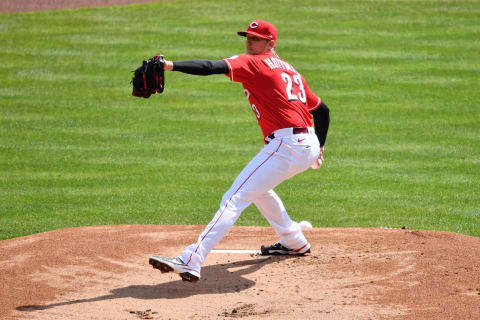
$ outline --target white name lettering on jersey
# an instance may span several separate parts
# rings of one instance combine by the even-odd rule
[[[296,73],[298,73],[290,64],[274,57],[273,57],[262,60],[265,62],[265,63],[271,70],[279,68]]]

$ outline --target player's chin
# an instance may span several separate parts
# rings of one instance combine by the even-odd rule
[[[247,54],[252,55],[257,55],[263,52],[255,51],[247,51]]]

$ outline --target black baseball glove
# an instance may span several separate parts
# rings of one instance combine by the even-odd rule
[[[164,63],[165,61],[162,55],[156,55],[147,61],[143,61],[142,65],[132,72],[134,72],[134,76],[131,81],[133,88],[132,95],[138,97],[149,98],[151,94],[159,93],[161,94],[164,90],[164,84],[165,80],[164,73]]]

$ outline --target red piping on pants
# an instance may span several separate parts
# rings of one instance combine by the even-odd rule
[[[217,219],[213,225],[202,238],[196,248],[194,252],[192,252],[187,263],[186,264],[188,265],[192,258],[193,254],[197,252],[199,247],[201,243],[204,239],[214,227],[223,215],[223,214],[228,206],[229,203],[233,197],[240,189],[249,179],[260,167],[264,164],[278,151],[282,144],[282,139],[277,149],[254,170],[245,180],[233,194],[227,202],[219,217]]]

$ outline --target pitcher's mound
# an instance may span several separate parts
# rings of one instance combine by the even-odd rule
[[[476,319],[480,314],[480,239],[452,233],[424,231],[363,229],[309,229],[304,232],[312,244],[312,254],[302,257],[267,257],[241,252],[211,252],[202,270],[201,279],[195,284],[185,282],[175,273],[163,274],[148,264],[149,255],[176,256],[188,245],[195,242],[203,226],[107,226],[65,229],[8,240],[0,241],[0,318],[5,319],[208,319],[216,318],[287,319]],[[235,227],[215,249],[230,249],[253,250],[278,240],[271,228],[259,227]]]

